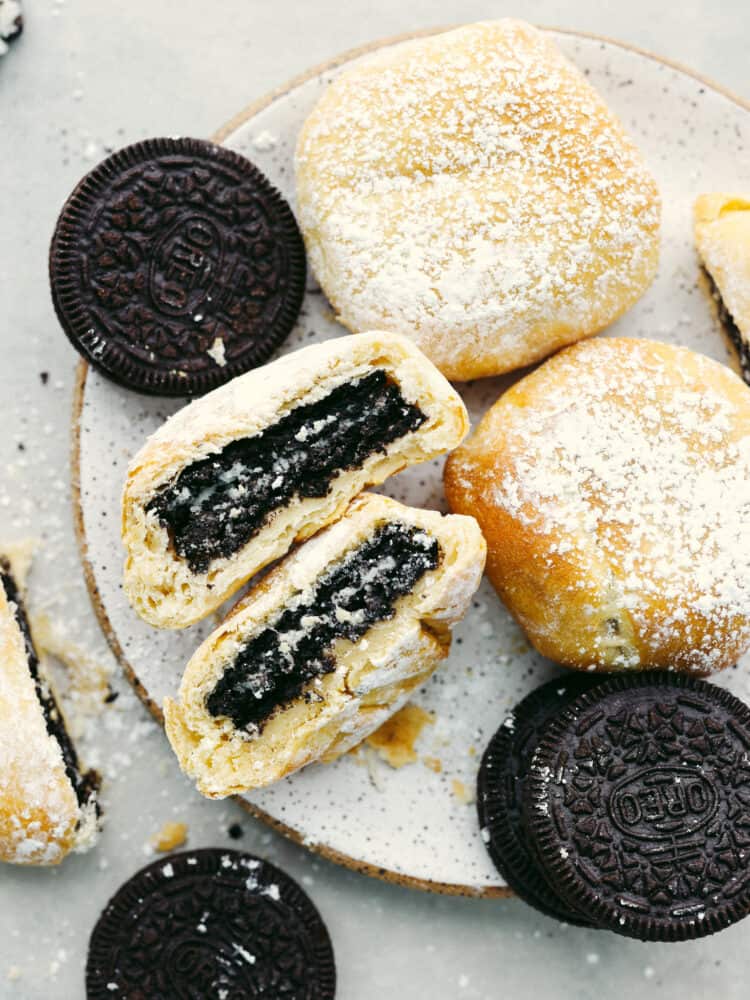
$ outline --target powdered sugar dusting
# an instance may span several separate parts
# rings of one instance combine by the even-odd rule
[[[475,25],[377,52],[336,79],[306,122],[296,153],[301,221],[314,270],[345,324],[355,331],[371,328],[408,331],[446,375],[463,378],[509,371],[603,326],[639,297],[655,272],[659,205],[655,186],[632,143],[595,92],[546,37],[521,22],[506,20]]]
[[[496,504],[523,526],[533,525],[549,560],[592,544],[612,571],[617,606],[631,618],[637,643],[619,667],[642,666],[643,647],[674,649],[674,665],[707,671],[727,665],[727,651],[742,652],[750,643],[750,393],[728,369],[686,350],[642,341],[602,340],[580,345],[555,358],[529,378],[524,407],[500,404],[506,443],[490,476]],[[601,651],[591,650],[592,663],[605,664]]]

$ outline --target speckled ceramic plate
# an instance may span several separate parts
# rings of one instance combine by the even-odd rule
[[[413,886],[447,892],[500,896],[507,893],[480,840],[474,806],[464,792],[473,793],[479,757],[490,737],[513,704],[557,669],[531,650],[488,584],[484,583],[466,621],[457,630],[452,654],[415,700],[435,715],[417,743],[420,760],[397,771],[370,755],[348,756],[332,765],[314,766],[246,799],[247,808],[309,847],[358,870]],[[750,189],[750,106],[687,71],[613,42],[562,32],[552,32],[562,48],[600,90],[638,142],[659,181],[664,203],[664,246],[659,278],[639,304],[616,325],[617,333],[680,342],[727,363],[728,353],[698,280],[698,268],[691,241],[691,204],[701,190]],[[180,633],[154,631],[138,619],[124,600],[120,584],[119,501],[128,461],[144,440],[180,403],[141,397],[113,385],[82,364],[74,417],[74,476],[82,554],[93,601],[110,643],[137,689],[157,717],[164,695],[175,694],[182,668],[210,626],[196,627]],[[362,49],[313,70],[247,109],[218,133],[217,139],[254,160],[294,204],[292,154],[299,126],[339,67],[363,55]],[[411,504],[444,509],[440,461],[406,472],[387,484],[384,491]],[[300,321],[283,351],[345,333],[331,318],[319,289],[310,284]],[[475,421],[507,383],[489,379],[461,389]],[[744,666],[719,678],[719,683],[750,700],[750,658]],[[441,761],[439,772],[425,765],[424,757]]]

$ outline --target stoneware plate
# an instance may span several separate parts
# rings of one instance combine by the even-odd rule
[[[368,750],[326,766],[314,766],[244,800],[249,810],[316,851],[361,871],[402,883],[437,891],[484,895],[507,895],[507,889],[491,864],[480,839],[473,797],[477,767],[484,746],[516,701],[559,670],[531,650],[488,584],[484,583],[465,622],[456,631],[452,655],[415,699],[435,716],[416,743],[419,760],[396,771]],[[658,180],[664,202],[663,249],[659,278],[643,299],[611,332],[682,343],[729,364],[729,355],[698,277],[698,265],[691,243],[691,205],[701,190],[750,189],[750,107],[687,71],[611,41],[554,31],[555,39],[619,115],[643,151]],[[139,693],[158,718],[164,695],[175,694],[183,667],[212,623],[180,633],[155,631],[137,619],[121,591],[120,494],[129,460],[144,441],[181,403],[147,399],[113,385],[82,364],[74,415],[73,475],[82,555],[95,608],[113,648]],[[254,160],[294,205],[292,157],[298,130],[320,94],[340,69],[364,54],[362,49],[309,72],[243,112],[215,137]],[[412,505],[445,509],[439,461],[402,474],[387,484],[384,491]],[[332,319],[326,302],[311,277],[302,315],[283,352],[345,333]],[[495,399],[508,381],[494,379],[460,387],[474,422]],[[749,658],[716,680],[749,700]]]

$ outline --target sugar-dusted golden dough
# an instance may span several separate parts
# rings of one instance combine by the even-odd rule
[[[85,850],[93,844],[97,831],[97,814],[93,799],[81,806],[67,773],[59,743],[48,731],[29,665],[25,641],[16,617],[16,605],[9,601],[4,585],[0,585],[0,861],[27,865],[53,865],[58,863],[72,850]],[[18,546],[0,549],[0,572],[12,579],[22,595],[24,588],[24,577],[30,561],[30,553]]]
[[[304,124],[296,149],[296,178],[300,221],[312,266],[340,321],[352,331],[387,329],[408,334],[448,378],[467,379],[498,374],[531,363],[610,324],[641,296],[654,277],[658,259],[660,203],[657,187],[634,144],[597,92],[557,48],[550,36],[521,21],[499,19],[380,49],[349,66],[333,80]]]
[[[732,665],[750,644],[750,389],[729,369],[687,349],[645,340],[603,338],[579,344],[556,355],[501,396],[472,435],[447,461],[445,483],[450,509],[475,515],[488,542],[488,576],[539,652],[563,664],[582,669],[613,670],[668,668],[706,673]]]

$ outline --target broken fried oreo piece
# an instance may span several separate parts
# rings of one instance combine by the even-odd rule
[[[21,864],[49,865],[58,863],[71,851],[86,851],[97,838],[99,813],[97,795],[100,779],[96,771],[83,771],[57,701],[43,672],[30,630],[22,593],[23,573],[11,548],[0,556],[0,748],[0,860]]]
[[[49,265],[53,302],[63,329],[79,353],[110,379],[138,392],[167,396],[199,395],[266,361],[291,330],[297,318],[304,293],[306,271],[304,245],[289,205],[256,167],[237,153],[203,140],[155,138],[138,143],[114,153],[81,180],[62,209],[51,244]]]
[[[328,932],[314,904],[296,882],[270,863],[236,851],[206,849],[171,855],[139,871],[118,890],[101,915],[90,940],[86,974],[87,1000],[172,1000],[176,997],[271,997],[292,1000],[334,1000],[336,979],[333,950]]]
[[[449,652],[452,626],[462,617],[482,577],[486,544],[473,518],[412,509],[384,497],[366,494],[354,501],[343,518],[288,555],[242,599],[219,628],[208,637],[186,666],[177,701],[164,700],[166,731],[182,767],[205,796],[216,798],[266,786],[311,762],[334,759],[356,745],[399,709]]]
[[[395,334],[372,333],[329,341],[294,353],[222,387],[173,416],[149,440],[132,461],[123,498],[123,538],[126,549],[125,590],[134,609],[149,623],[158,627],[183,627],[208,615],[259,570],[341,514],[354,496],[407,466],[435,457],[456,446],[468,429],[468,417],[459,396],[411,342]]]
[[[680,941],[715,933],[750,913],[750,709],[724,689],[680,675],[665,673],[613,678],[579,697],[547,726],[526,780],[524,815],[548,877],[562,899],[600,927],[643,940]]]
[[[8,51],[8,42],[12,41],[20,35],[23,29],[23,18],[20,0],[0,0],[0,57]]]
[[[493,863],[513,891],[523,900],[543,913],[568,923],[589,926],[589,921],[562,900],[553,888],[537,858],[523,822],[523,792],[532,757],[547,724],[571,701],[601,681],[593,675],[570,674],[552,680],[536,689],[519,703],[491,740],[482,758],[477,781],[477,806],[482,836]]]
[[[696,246],[702,262],[710,293],[716,305],[718,317],[724,332],[736,354],[739,371],[745,381],[750,385],[750,197],[723,193],[702,194],[696,201],[694,208],[694,230]]]

